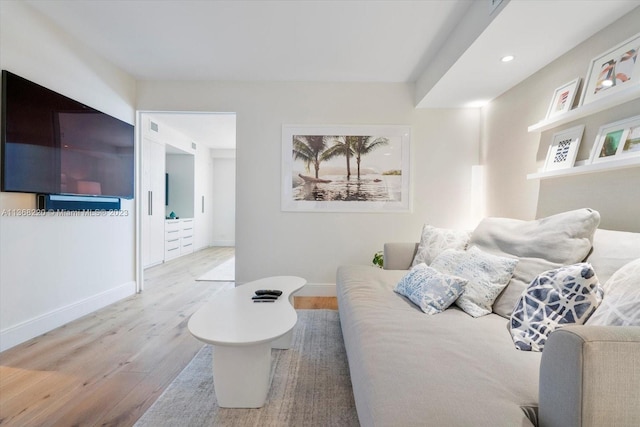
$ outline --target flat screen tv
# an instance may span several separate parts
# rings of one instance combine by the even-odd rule
[[[1,191],[45,194],[98,195],[125,198],[134,198],[134,126],[92,108],[7,71],[3,69],[2,74]]]

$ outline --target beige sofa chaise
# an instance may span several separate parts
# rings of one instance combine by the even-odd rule
[[[640,326],[567,326],[552,332],[542,353],[516,350],[508,328],[508,307],[526,285],[513,278],[494,305],[494,313],[476,318],[470,316],[454,305],[439,314],[427,315],[407,299],[394,292],[394,288],[410,267],[417,247],[417,243],[391,243],[385,245],[384,258],[385,269],[367,266],[340,266],[337,272],[337,293],[341,324],[346,347],[358,416],[362,426],[540,426],[544,427],[599,426],[639,426],[640,419]],[[591,263],[601,283],[605,283],[614,272],[640,255],[640,234],[596,229],[587,239],[587,262]],[[499,239],[493,239],[492,228],[513,225],[512,220],[485,219],[471,235],[471,242],[494,252],[510,252]],[[516,236],[514,245],[524,250],[538,238],[548,241],[549,223],[543,221],[516,223],[510,233]],[[599,215],[589,209],[564,214],[552,221],[551,228],[558,228],[559,245],[576,233],[576,223],[585,220],[599,222]],[[526,236],[518,236],[519,227],[524,227]],[[542,251],[554,252],[550,246]]]

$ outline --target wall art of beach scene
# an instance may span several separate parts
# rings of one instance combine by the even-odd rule
[[[311,201],[388,202],[392,201],[399,202],[402,196],[402,137],[366,135],[292,135],[292,198],[296,201]]]

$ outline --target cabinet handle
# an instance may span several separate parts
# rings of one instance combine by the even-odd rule
[[[153,202],[152,204],[153,197],[153,193],[150,189],[148,192],[148,215],[151,216],[153,215]]]
[[[201,208],[203,214],[205,211],[205,197],[203,194],[202,199],[202,206]]]

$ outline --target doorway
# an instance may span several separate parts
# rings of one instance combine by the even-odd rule
[[[144,288],[144,269],[210,246],[235,247],[235,179],[236,113],[189,112],[147,111],[138,113],[138,135],[137,212],[136,231],[138,293]]]

